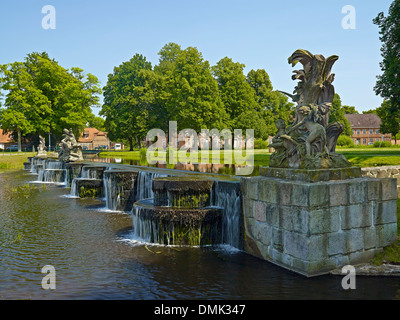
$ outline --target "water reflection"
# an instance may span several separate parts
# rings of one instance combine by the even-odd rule
[[[308,279],[241,252],[226,250],[226,247],[180,248],[146,245],[132,241],[132,217],[124,212],[104,212],[97,209],[104,207],[104,203],[95,199],[71,199],[62,197],[70,191],[59,186],[28,184],[35,177],[23,172],[0,174],[0,280],[0,299],[7,299],[392,299],[398,297],[400,279],[357,277],[357,290],[346,291],[341,288],[341,277],[327,276]],[[51,264],[56,268],[57,290],[47,291],[41,288],[41,267]]]
[[[86,155],[84,159],[96,162],[111,163],[139,166],[153,167],[155,168],[172,169],[199,172],[206,173],[210,173],[230,175],[236,175],[236,168],[245,168],[245,166],[241,166],[232,164],[208,163],[185,163],[179,162],[175,164],[169,164],[165,162],[158,162],[155,164],[150,164],[144,159],[132,159],[113,157],[100,157],[96,155]],[[259,168],[260,166],[256,164],[252,172],[249,176],[255,176],[259,175]]]

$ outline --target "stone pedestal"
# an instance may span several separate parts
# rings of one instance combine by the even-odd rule
[[[252,178],[242,178],[243,208],[245,228],[245,246],[246,252],[306,276],[320,275],[345,265],[366,262],[397,238],[397,186],[396,179],[383,179],[359,177],[360,168],[323,170],[304,171],[300,174],[299,170],[283,169],[269,170],[265,168],[260,170],[261,176]],[[285,178],[275,178],[280,170],[280,176]]]

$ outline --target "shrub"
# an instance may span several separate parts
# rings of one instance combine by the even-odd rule
[[[146,158],[147,148],[142,148],[139,150],[140,156],[142,158]]]
[[[375,141],[373,145],[373,146],[378,148],[380,147],[387,148],[392,146],[391,142],[387,141]]]
[[[268,147],[268,141],[267,141],[260,139],[256,139],[254,142],[254,149],[267,149]]]
[[[351,137],[344,135],[340,135],[337,141],[337,146],[348,147],[354,147],[354,143]]]

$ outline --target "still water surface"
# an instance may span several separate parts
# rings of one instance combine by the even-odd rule
[[[393,278],[375,278],[357,277],[357,290],[342,290],[340,276],[325,276],[308,279],[285,270],[241,252],[222,247],[180,248],[154,246],[131,240],[132,217],[127,213],[103,211],[104,203],[99,200],[83,200],[64,197],[70,190],[59,186],[33,184],[31,188],[29,182],[35,180],[37,176],[22,172],[0,174],[0,299],[393,299],[400,296],[400,280]],[[46,265],[53,265],[56,270],[56,290],[44,290],[41,286],[42,277],[41,268]]]

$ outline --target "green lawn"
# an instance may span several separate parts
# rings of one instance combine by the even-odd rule
[[[21,170],[23,167],[23,163],[27,161],[27,157],[33,156],[37,153],[30,152],[24,153],[26,152],[22,152],[20,153],[4,154],[0,153],[0,173],[2,172],[16,170]]]
[[[355,166],[366,167],[383,166],[390,165],[388,166],[400,165],[400,148],[370,148],[338,148],[337,152],[342,154]],[[118,157],[126,159],[139,160],[140,158],[140,151],[111,151],[109,152],[101,152],[99,157]],[[266,150],[254,150],[254,165],[259,166],[268,166],[270,157],[271,154]],[[216,152],[209,151],[209,158],[218,159],[220,163],[224,163],[224,159],[223,155],[219,159],[218,157]],[[198,155],[193,155],[192,162],[200,162],[201,156],[201,152],[198,152]],[[186,155],[184,152],[180,150],[179,157],[182,158]],[[241,152],[235,151],[235,155]],[[234,158],[233,156],[233,163],[235,163]],[[223,153],[221,149],[221,155]]]

